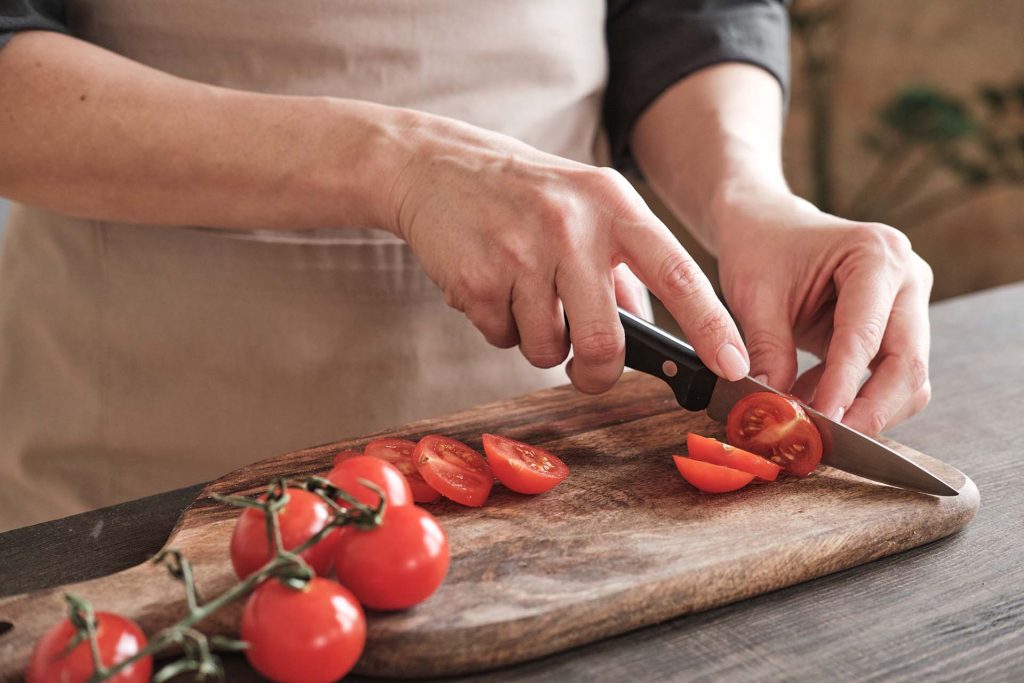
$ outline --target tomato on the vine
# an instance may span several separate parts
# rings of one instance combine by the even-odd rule
[[[420,603],[432,594],[442,582],[447,572],[450,560],[449,544],[445,533],[432,514],[415,505],[386,509],[381,526],[371,530],[350,529],[342,536],[335,554],[334,567],[339,581],[351,590],[364,606],[379,610],[397,610],[406,609]]]
[[[799,403],[786,397],[769,392],[755,392],[744,397],[734,405],[727,418],[727,439],[733,446],[764,456],[794,475],[805,476],[811,473],[820,462],[823,450],[821,435]]]
[[[330,507],[317,494],[298,488],[287,488],[289,500],[278,512],[283,547],[287,550],[296,548],[322,529],[333,519],[334,515]],[[260,508],[246,508],[239,517],[231,538],[230,551],[231,562],[237,576],[243,579],[259,569],[273,558],[273,549],[267,538],[266,514]],[[319,576],[325,575],[329,571],[337,534],[329,533],[316,544],[304,551],[301,556]]]
[[[498,480],[508,488],[519,493],[528,494],[537,494],[547,492],[569,476],[569,468],[557,457],[544,449],[503,437],[485,433],[482,437],[483,447],[492,470]]]
[[[776,479],[781,467],[765,458],[711,438],[704,437],[690,432],[687,436],[687,451],[690,458],[747,472],[765,480],[772,481]]]
[[[40,637],[33,650],[26,673],[26,683],[84,683],[95,673],[89,644],[85,639],[67,652],[67,647],[77,631],[69,618],[65,618]],[[98,611],[95,615],[97,640],[101,663],[105,667],[111,667],[130,658],[147,646],[147,638],[135,622],[116,614]],[[149,681],[152,673],[152,657],[145,656],[127,667],[108,680],[114,683],[141,683]]]
[[[355,457],[363,455],[362,452],[351,450],[344,450],[334,454],[333,461],[333,466],[335,467],[349,458]]]
[[[377,507],[380,498],[373,490],[363,485],[359,480],[365,480],[377,486],[383,494],[389,506],[412,505],[413,495],[409,485],[397,467],[385,461],[371,456],[361,455],[349,458],[341,462],[327,475],[327,479],[361,503],[371,507]],[[339,500],[340,505],[347,507],[343,501]]]
[[[325,683],[339,679],[348,673],[359,658],[365,644],[366,626],[362,608],[350,591],[330,580],[315,577],[301,590],[292,588],[275,579],[267,580],[254,591],[245,604],[241,624],[241,638],[250,645],[245,651],[246,660],[262,675],[280,683]]]
[[[467,445],[454,439],[437,435],[429,435],[420,440],[413,453],[413,459],[418,470],[428,484],[447,498],[464,505],[476,507],[482,506],[487,498],[493,485],[493,472],[482,455]]]
[[[394,438],[381,438],[369,442],[364,449],[365,455],[378,458],[386,461],[397,467],[406,479],[412,491],[414,502],[419,503],[427,503],[434,502],[441,498],[441,494],[427,483],[417,469],[413,459],[413,453],[417,443],[412,441]]]
[[[735,491],[745,486],[751,482],[755,475],[750,473],[681,456],[672,456],[678,470],[685,480],[698,489],[707,493],[725,493]]]

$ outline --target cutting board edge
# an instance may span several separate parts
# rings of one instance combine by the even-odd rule
[[[972,520],[980,506],[980,495],[976,484],[963,472],[951,466],[964,478],[944,521],[933,533],[918,537],[908,536],[903,543],[879,547],[873,553],[868,547],[862,555],[848,556],[847,560],[824,566],[805,565],[806,571],[772,581],[754,584],[724,600],[696,600],[680,609],[676,606],[661,613],[631,622],[616,618],[601,620],[581,626],[578,620],[566,619],[566,611],[559,612],[558,618],[574,624],[567,638],[545,638],[539,646],[511,657],[493,654],[507,652],[500,646],[516,640],[513,636],[495,637],[502,630],[521,632],[523,624],[536,629],[536,617],[531,616],[494,623],[494,628],[481,633],[479,625],[446,631],[442,638],[448,646],[461,635],[467,643],[483,643],[476,653],[476,661],[487,664],[463,666],[450,658],[444,659],[440,667],[436,658],[410,661],[406,652],[400,663],[413,666],[393,666],[386,654],[375,659],[373,648],[393,649],[393,643],[369,644],[355,669],[357,673],[373,677],[407,680],[482,673],[530,661],[678,618],[724,606],[833,574],[930,544],[956,534]],[[641,592],[647,597],[664,591],[671,581],[670,577],[622,590],[621,595],[628,596]],[[579,603],[566,610],[586,615],[591,603]],[[424,633],[408,634],[423,642]],[[599,600],[606,603],[610,597],[604,594]],[[712,573],[718,568],[712,566],[705,571]],[[426,649],[442,646],[440,642]],[[607,622],[608,626],[601,628],[601,622]]]

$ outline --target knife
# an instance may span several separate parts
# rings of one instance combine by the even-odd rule
[[[626,366],[661,379],[671,387],[680,406],[691,411],[705,410],[712,419],[724,424],[731,408],[744,396],[757,392],[781,393],[749,377],[732,382],[719,378],[701,362],[693,347],[663,330],[619,308],[619,316],[625,332],[626,348],[625,362]],[[958,492],[934,475],[878,442],[801,404],[822,436],[824,464],[867,479],[901,488],[938,496],[957,496]]]

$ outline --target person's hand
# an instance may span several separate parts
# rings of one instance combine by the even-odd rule
[[[852,222],[821,212],[807,202],[779,191],[735,199],[720,211],[717,221],[720,278],[725,298],[744,333],[751,360],[752,376],[764,375],[772,388],[791,392],[826,415],[838,418],[851,427],[871,435],[921,410],[931,397],[928,376],[929,336],[928,301],[933,279],[929,266],[911,250],[910,242],[901,232],[881,224]],[[796,348],[806,349],[825,361],[797,378]]]
[[[546,154],[514,139],[446,119],[423,115],[408,131],[410,153],[389,194],[391,228],[409,243],[429,277],[445,292],[447,304],[464,313],[491,344],[504,348],[518,344],[525,357],[537,367],[554,367],[565,359],[569,349],[563,313],[568,317],[573,355],[567,371],[575,387],[595,394],[611,387],[623,371],[624,338],[615,303],[643,316],[644,294],[633,272],[658,296],[679,323],[704,362],[718,374],[734,380],[748,373],[748,359],[738,330],[700,269],[624,178],[614,171],[592,167]]]

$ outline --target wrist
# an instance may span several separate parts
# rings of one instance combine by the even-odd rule
[[[781,176],[776,179],[768,178],[734,177],[719,183],[709,197],[704,215],[704,230],[714,254],[718,254],[722,246],[746,239],[745,231],[767,224],[787,224],[797,212],[818,211],[810,203],[793,194]]]

